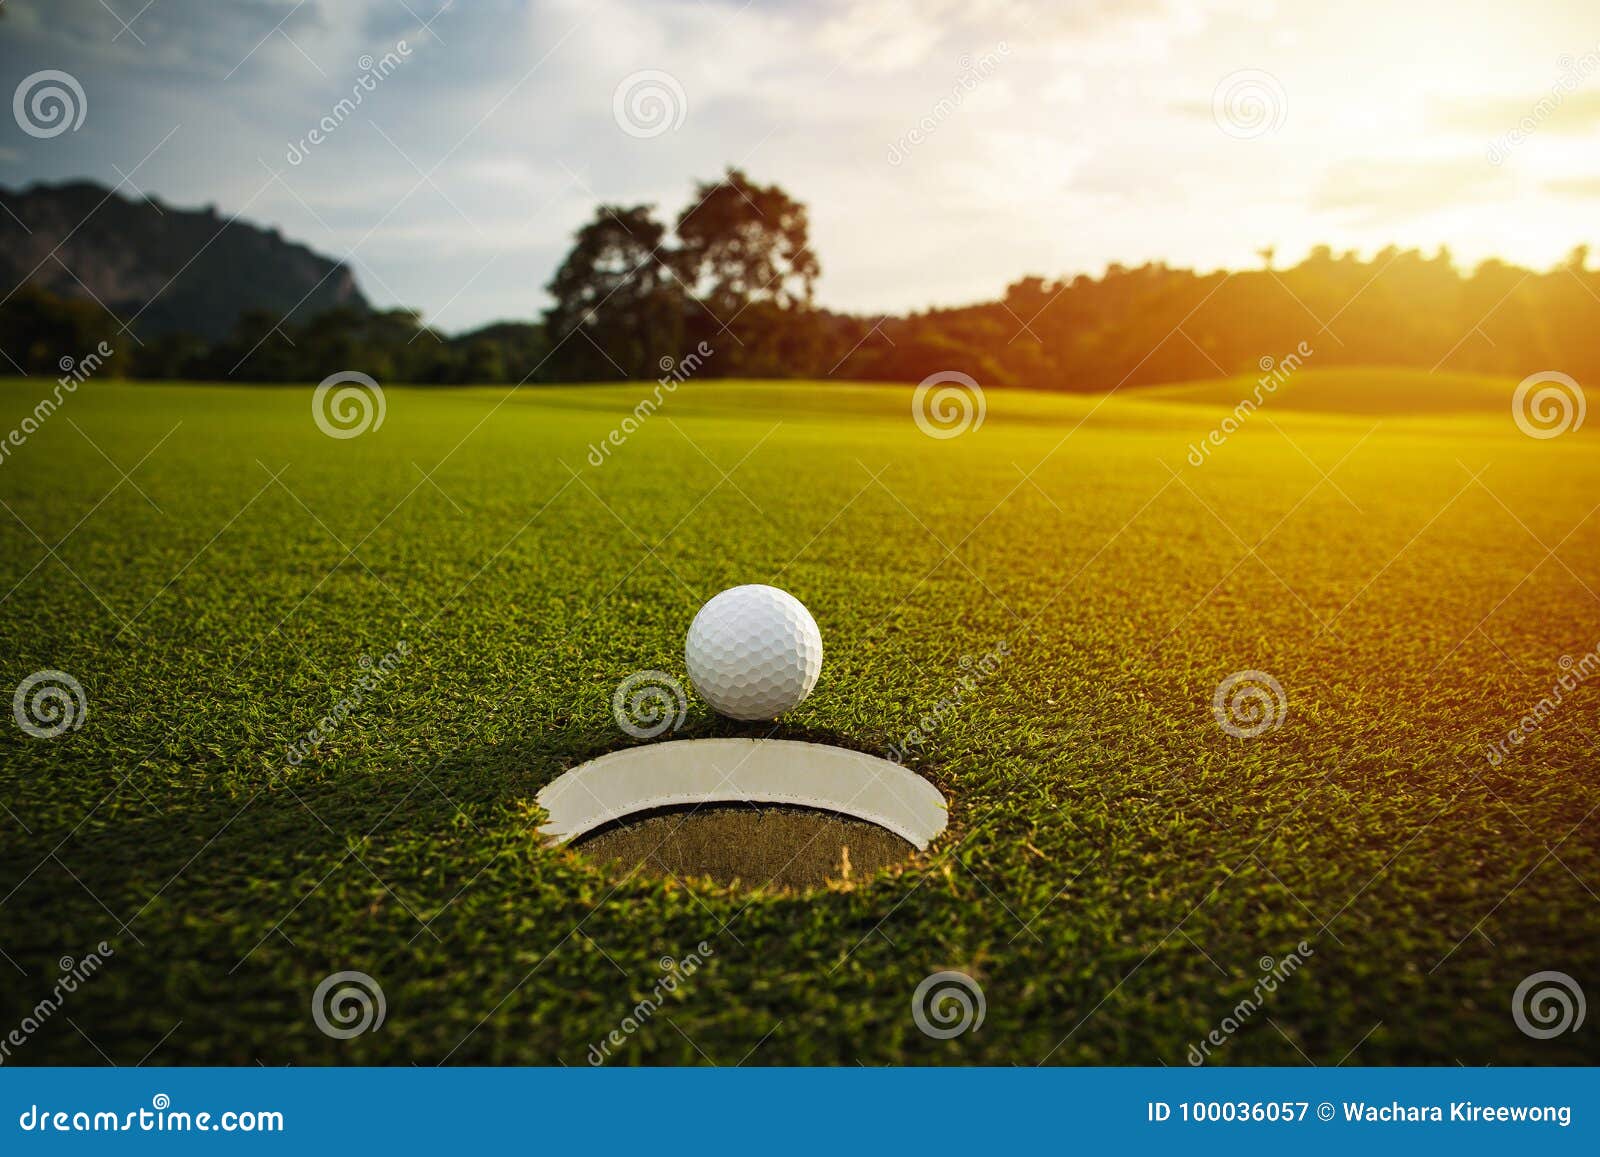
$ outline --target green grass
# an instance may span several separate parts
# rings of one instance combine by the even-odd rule
[[[1431,416],[1464,413],[1507,415],[1513,391],[1512,383],[1484,376],[1453,373],[1424,374],[1372,368],[1325,372],[1303,371],[1285,375],[1281,381],[1269,374],[1150,387],[1136,392],[1141,398],[1220,406],[1231,410],[1242,398],[1252,397],[1259,382],[1273,412],[1296,410],[1343,414]]]
[[[1251,993],[1261,957],[1313,953],[1214,1056],[1215,1063],[1593,1063],[1595,1028],[1535,1041],[1512,1023],[1511,993],[1527,974],[1558,968],[1600,999],[1599,678],[1583,685],[1498,768],[1483,754],[1600,636],[1600,457],[1588,429],[1543,442],[1520,435],[1502,401],[1445,417],[1410,414],[1400,401],[1427,379],[1391,373],[1382,413],[1370,413],[1373,375],[1302,374],[1293,385],[1317,406],[1267,405],[1197,469],[1184,456],[1242,395],[1224,382],[1189,390],[1210,406],[1130,391],[1107,400],[993,392],[982,428],[943,442],[918,433],[907,389],[814,383],[686,385],[597,469],[585,457],[648,388],[390,389],[382,428],[343,442],[317,432],[307,389],[88,384],[0,465],[4,687],[43,667],[72,673],[88,696],[84,726],[52,741],[3,728],[0,812],[0,1036],[52,990],[59,959],[107,941],[116,953],[7,1063],[584,1063],[589,1046],[617,1027],[661,976],[658,961],[710,947],[705,964],[619,1047],[611,1063],[1173,1063]],[[611,874],[536,839],[535,793],[569,766],[631,742],[611,720],[612,688],[642,667],[684,676],[681,639],[700,600],[739,582],[776,582],[813,609],[827,648],[818,691],[775,732],[883,752],[952,694],[970,661],[1008,642],[1000,670],[944,711],[917,764],[952,800],[951,831],[903,870],[806,898]],[[968,971],[987,999],[983,1027],[947,1042],[924,1037],[909,1014],[917,982],[941,968]],[[312,990],[338,969],[371,973],[387,997],[382,1030],[334,1041],[312,1022]],[[1210,705],[1220,680],[1244,668],[1271,672],[1288,698],[1282,728],[1249,740],[1223,732]],[[285,751],[402,641],[407,655],[313,755],[291,768]],[[0,427],[14,427],[49,384],[0,385]],[[680,738],[740,733],[693,698]]]

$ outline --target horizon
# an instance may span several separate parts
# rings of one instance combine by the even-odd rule
[[[85,89],[82,124],[49,138],[14,132],[0,147],[0,183],[16,187],[85,179],[179,207],[213,205],[347,264],[376,308],[418,308],[429,325],[451,334],[540,315],[550,275],[596,203],[653,204],[665,220],[690,203],[694,185],[735,165],[809,206],[821,307],[852,315],[901,314],[991,302],[1020,277],[1102,276],[1109,266],[1156,263],[1203,272],[1255,268],[1270,248],[1281,268],[1325,244],[1338,253],[1447,249],[1461,269],[1491,258],[1542,270],[1596,237],[1587,210],[1600,182],[1583,149],[1600,126],[1600,35],[1579,3],[1550,0],[1517,12],[1434,4],[1398,15],[1368,2],[1337,16],[1248,2],[1081,5],[1063,13],[1028,4],[955,5],[917,17],[893,0],[848,18],[832,4],[814,18],[787,4],[494,4],[162,4],[119,14],[94,0],[42,5],[12,0],[0,21],[0,52],[9,85],[44,67],[69,72]],[[1359,91],[1347,83],[1352,56],[1365,66]],[[1382,34],[1359,11],[1383,12]]]
[[[1096,270],[1066,270],[1054,274],[1018,273],[990,298],[910,307],[898,312],[876,310],[844,311],[820,304],[814,308],[841,316],[869,319],[909,318],[924,314],[982,308],[1003,299],[1007,288],[1037,275],[1047,284],[1065,285],[1081,277],[1103,282],[1114,269],[1158,268],[1199,278],[1228,277],[1265,270],[1282,273],[1307,265],[1323,250],[1336,261],[1351,259],[1363,264],[1374,264],[1381,253],[1416,254],[1431,262],[1441,259],[1459,276],[1470,278],[1479,267],[1497,262],[1505,268],[1536,274],[1555,273],[1570,265],[1574,255],[1591,247],[1580,241],[1547,266],[1522,265],[1491,255],[1470,264],[1462,261],[1444,245],[1430,252],[1391,241],[1368,251],[1353,248],[1341,251],[1325,243],[1314,243],[1304,252],[1287,257],[1275,251],[1268,266],[1262,253],[1256,254],[1256,265],[1198,267],[1177,265],[1159,258],[1135,264],[1112,260]],[[34,181],[15,189],[0,183],[0,194],[19,196],[81,183],[133,203],[150,202],[163,209],[188,213],[210,212],[229,223],[266,231],[278,231],[285,245],[309,249],[315,256],[336,261],[350,270],[363,294],[372,299],[369,288],[361,283],[358,269],[336,253],[323,252],[302,239],[284,233],[277,224],[233,215],[214,203],[184,204],[149,191],[143,197],[130,197],[124,190],[89,178],[70,178],[59,181]],[[543,325],[542,312],[529,315],[491,317],[465,328],[447,329],[422,316],[421,325],[454,340],[499,325]],[[413,305],[372,301],[374,310],[415,311]]]

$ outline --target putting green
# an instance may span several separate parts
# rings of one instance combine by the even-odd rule
[[[1181,1063],[1213,1031],[1210,1063],[1542,1063],[1594,1060],[1591,1032],[1535,1040],[1516,1027],[1511,995],[1536,971],[1600,978],[1599,678],[1581,682],[1496,762],[1486,753],[1600,643],[1600,455],[1590,428],[1538,441],[1511,421],[1509,380],[1458,410],[1420,376],[1300,372],[1283,407],[1268,399],[1196,468],[1187,448],[1223,425],[1248,382],[1090,398],[990,391],[983,425],[951,439],[927,437],[912,419],[910,389],[823,383],[687,385],[636,419],[650,387],[387,389],[384,424],[347,440],[318,431],[308,388],[87,384],[8,451],[0,471],[5,687],[47,668],[77,679],[88,711],[53,740],[2,729],[0,841],[0,1029],[19,1024],[51,991],[66,956],[112,952],[6,1063],[586,1063],[591,1045],[633,1018],[607,1063]],[[609,873],[574,850],[543,847],[534,796],[567,768],[634,742],[612,719],[613,689],[641,669],[683,678],[682,635],[701,600],[742,582],[774,583],[804,600],[821,626],[827,657],[816,692],[772,734],[906,757],[950,799],[950,830],[902,867],[804,897]],[[942,1041],[919,1031],[909,1004],[920,982],[942,969],[968,973],[987,1004],[981,1029]],[[312,993],[336,971],[366,972],[385,996],[382,1027],[341,1041],[317,1028]],[[1213,714],[1218,687],[1238,672],[1262,672],[1263,714]],[[717,720],[690,692],[678,739],[768,733]],[[0,384],[0,427],[17,429],[50,384]],[[694,953],[698,966],[641,1017],[663,965]],[[1293,954],[1299,966],[1261,1000],[1256,984]]]

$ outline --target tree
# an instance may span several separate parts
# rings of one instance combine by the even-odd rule
[[[579,380],[657,377],[661,358],[678,356],[681,342],[683,303],[664,253],[665,228],[652,217],[652,206],[600,206],[593,220],[578,231],[573,247],[547,287],[555,301],[544,317],[552,345],[552,358],[563,375]]]
[[[730,169],[721,181],[698,185],[695,202],[679,216],[676,227],[679,244],[672,263],[687,290],[697,295],[725,325],[745,306],[765,301],[781,308],[809,308],[820,267],[809,246],[807,209],[778,187],[753,184],[739,169]]]
[[[96,372],[110,377],[125,373],[132,350],[137,348],[132,335],[121,333],[118,320],[93,300],[60,298],[28,283],[0,303],[0,373],[9,375],[14,368],[26,373],[54,377],[71,370],[78,360],[97,353],[103,344],[115,352],[99,362]]]

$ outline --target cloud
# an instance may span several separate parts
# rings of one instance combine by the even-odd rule
[[[1394,19],[1392,0],[1349,0],[1339,9],[1248,0],[316,0],[161,0],[133,18],[143,0],[109,0],[133,25],[127,32],[99,0],[4,0],[0,79],[60,67],[84,82],[89,112],[82,129],[47,141],[0,131],[0,175],[9,183],[88,178],[111,184],[133,171],[135,188],[180,205],[212,203],[352,263],[374,301],[420,307],[452,327],[535,312],[552,269],[597,202],[651,203],[669,220],[692,199],[694,185],[734,164],[806,202],[824,270],[818,298],[831,307],[873,311],[989,297],[1026,269],[1055,276],[1151,257],[1212,267],[1249,260],[1259,245],[1364,244],[1363,223],[1407,220],[1405,242],[1435,206],[1456,206],[1457,216],[1426,225],[1464,254],[1475,240],[1525,257],[1503,228],[1509,187],[1481,160],[1432,159],[1442,145],[1474,153],[1533,109],[1560,34],[1533,44],[1535,24],[1522,9],[1453,25],[1455,54],[1432,52],[1432,23]],[[1245,142],[1219,131],[1210,106],[1219,79],[1244,69],[1269,69],[1289,93],[1291,114],[1279,131]],[[1518,92],[1509,76],[1535,77],[1526,101],[1455,100],[1430,120],[1423,102],[1473,54],[1493,62],[1507,58],[1508,29],[1528,32],[1530,57],[1493,90]],[[645,140],[626,134],[613,119],[613,93],[628,75],[664,71],[681,87],[687,107],[680,127]],[[1517,215],[1570,247],[1587,191],[1534,184]],[[380,57],[405,38],[411,54],[295,164],[289,150],[352,95],[365,55]],[[1583,89],[1548,113],[1552,125],[1594,123],[1598,98]],[[986,53],[1000,58],[974,89],[957,85]],[[914,128],[926,139],[889,161]],[[1569,0],[1528,0],[1540,10]]]
[[[309,46],[323,46],[351,22],[349,17],[317,0],[298,5],[292,0],[232,0],[231,4],[208,0],[162,0],[134,16],[138,6],[123,5],[128,14],[121,18],[97,0],[55,0],[45,5],[12,1],[6,12],[16,20],[7,35],[30,52],[42,56],[68,54],[90,71],[123,72],[148,76],[221,77],[239,67],[252,52],[265,54],[262,64],[296,51],[288,38],[291,34]]]
[[[1491,100],[1458,100],[1436,102],[1430,119],[1437,128],[1482,137],[1496,138],[1515,130],[1530,131],[1534,127],[1553,134],[1584,135],[1600,128],[1600,90],[1568,90],[1559,85],[1546,92],[1530,97],[1504,97]]]
[[[1511,187],[1511,175],[1486,163],[1480,156],[1410,160],[1378,159],[1340,163],[1327,169],[1312,195],[1314,208],[1341,213],[1362,224],[1375,224],[1428,215],[1446,206],[1496,200]]]
[[[1544,188],[1560,196],[1581,199],[1600,199],[1600,176],[1587,176],[1552,180],[1545,183]]]

